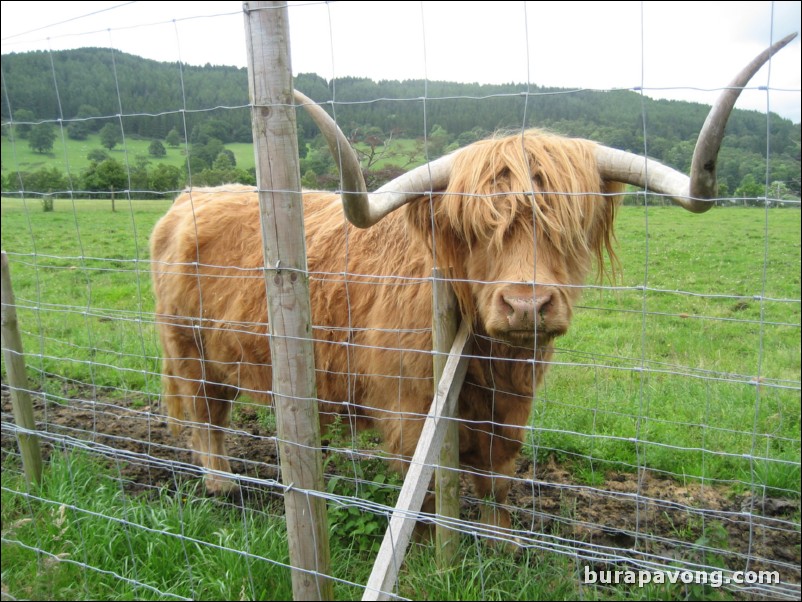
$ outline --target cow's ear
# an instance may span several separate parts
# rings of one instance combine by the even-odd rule
[[[604,181],[602,185],[603,196],[599,198],[595,208],[594,218],[589,223],[588,233],[589,247],[593,252],[597,270],[596,277],[601,282],[605,276],[609,277],[611,282],[615,283],[616,279],[621,273],[621,266],[615,250],[616,246],[615,223],[617,211],[621,204],[626,185],[618,182]]]
[[[470,227],[465,228],[463,215],[465,208],[459,197],[453,194],[446,197],[442,194],[420,197],[406,205],[408,226],[431,248],[433,239],[439,248],[444,245],[461,253],[470,251],[475,242],[475,235]]]
[[[440,198],[427,195],[410,202],[406,207],[406,217],[408,226],[415,235],[431,249],[433,240],[432,233],[434,224],[432,219],[434,203]]]

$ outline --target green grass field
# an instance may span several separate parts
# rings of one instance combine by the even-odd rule
[[[586,292],[569,335],[557,343],[564,351],[556,360],[570,365],[555,367],[536,399],[534,425],[549,431],[533,444],[592,459],[603,470],[644,465],[676,475],[726,480],[736,478],[781,490],[787,495],[799,495],[799,475],[800,283],[799,215],[795,211],[717,210],[697,216],[671,208],[643,209],[623,208],[617,227],[623,269],[622,290]],[[750,456],[768,457],[772,469],[756,472]],[[598,437],[605,434],[638,439],[641,443]],[[771,458],[792,463],[772,464]]]
[[[536,396],[524,454],[537,460],[555,459],[580,482],[599,486],[610,472],[633,473],[646,466],[681,483],[703,481],[733,493],[756,490],[777,498],[800,498],[800,213],[791,209],[719,209],[693,216],[677,208],[621,208],[617,228],[623,273],[612,290],[609,283],[585,291],[569,334],[557,342],[556,362]],[[100,461],[90,456],[53,454],[43,486],[30,499],[16,493],[25,489],[12,454],[3,459],[3,531],[8,540],[25,540],[52,551],[47,557],[16,545],[3,543],[3,587],[19,599],[162,599],[157,593],[125,581],[130,579],[176,595],[200,599],[286,599],[291,595],[285,554],[282,519],[204,499],[189,489],[178,495],[125,496]],[[2,199],[2,249],[8,252],[32,386],[70,398],[69,384],[100,386],[111,399],[137,393],[155,401],[159,390],[159,350],[153,324],[147,241],[152,227],[170,204],[163,201],[119,201],[113,214],[109,201],[55,200],[55,212],[44,213],[39,202]],[[467,541],[463,566],[434,575],[430,548],[412,554],[399,594],[421,599],[591,599],[609,595],[577,584],[572,559],[528,551],[521,557],[488,553]],[[364,584],[373,556],[339,543],[332,551],[339,578]],[[682,598],[681,591],[623,590],[611,596],[646,599]],[[248,551],[246,556],[179,538],[178,534]],[[361,597],[361,589],[338,584],[337,599]],[[85,570],[82,565],[106,567],[112,557],[115,576]]]
[[[261,511],[254,503],[239,507],[204,497],[197,483],[179,485],[176,491],[163,490],[150,495],[129,496],[118,481],[116,471],[82,453],[54,454],[44,483],[28,492],[12,458],[4,462],[2,501],[3,522],[2,569],[4,591],[19,598],[42,600],[292,600],[292,591],[284,520]],[[436,566],[432,546],[413,545],[399,577],[398,596],[420,600],[641,600],[734,599],[727,593],[699,585],[689,587],[620,585],[610,589],[581,585],[575,558],[526,548],[515,555],[491,549],[477,539],[465,538],[460,545],[456,567],[445,569]],[[331,539],[335,600],[361,600],[375,554],[345,543],[343,537]]]

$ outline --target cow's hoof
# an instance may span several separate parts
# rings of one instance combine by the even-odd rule
[[[232,478],[222,476],[218,474],[206,474],[204,477],[204,483],[207,494],[217,497],[237,497],[241,496],[239,484]]]
[[[487,504],[481,508],[480,522],[484,527],[484,536],[488,544],[498,551],[514,554],[520,549],[520,540],[514,534],[511,528],[511,517],[508,510]]]

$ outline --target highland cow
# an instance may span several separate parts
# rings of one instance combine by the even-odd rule
[[[510,485],[509,475],[513,474],[535,391],[549,365],[555,338],[567,332],[579,293],[594,265],[600,270],[607,256],[615,263],[613,226],[619,194],[627,183],[670,196],[689,211],[707,211],[717,193],[715,163],[727,118],[742,86],[789,37],[766,51],[739,75],[712,111],[698,140],[690,178],[656,162],[584,140],[568,139],[534,130],[478,142],[433,163],[414,170],[368,195],[356,159],[342,134],[322,109],[298,93],[296,97],[323,130],[333,151],[341,153],[344,194],[308,192],[303,195],[318,396],[323,424],[343,415],[345,424],[371,425],[381,432],[386,450],[401,464],[413,454],[432,397],[431,320],[431,268],[448,268],[462,318],[472,329],[473,353],[458,403],[460,462],[471,473],[476,496],[504,504]],[[258,196],[253,188],[232,185],[185,191],[156,226],[151,242],[156,310],[163,353],[164,396],[173,425],[186,415],[191,422],[192,446],[200,464],[209,471],[205,482],[210,491],[228,490],[233,483],[218,473],[230,472],[221,428],[228,425],[232,402],[241,391],[264,403],[270,403],[271,371]],[[484,511],[483,519],[504,528],[511,524],[507,510]]]

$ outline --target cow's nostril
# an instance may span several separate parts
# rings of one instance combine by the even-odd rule
[[[509,292],[501,297],[505,307],[507,320],[511,329],[516,330],[526,330],[542,326],[548,314],[554,306],[554,291],[550,289],[535,290],[533,295]]]
[[[535,324],[537,309],[535,301],[532,297],[525,297],[506,295],[502,298],[508,309],[507,316],[508,323],[512,329],[527,329],[532,328]]]
[[[535,305],[537,309],[538,315],[542,318],[543,316],[548,310],[552,304],[552,295],[553,294],[549,293],[543,296],[542,296],[535,299]]]

